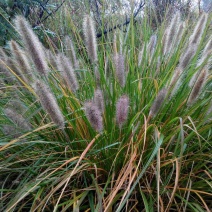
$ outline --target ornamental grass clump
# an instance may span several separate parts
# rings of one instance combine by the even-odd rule
[[[170,21],[153,29],[149,21],[149,16],[144,9],[141,21],[132,15],[133,19],[127,24],[118,28],[110,25],[120,21],[116,13],[111,17],[106,6],[97,4],[100,12],[105,11],[98,19],[86,15],[84,21],[74,16],[70,16],[69,3],[65,2],[65,7],[61,7],[62,12],[53,14],[55,19],[43,22],[42,29],[35,27],[42,37],[43,46],[25,19],[19,16],[15,22],[22,42],[15,39],[6,46],[7,51],[0,51],[0,170],[0,208],[4,211],[161,211],[211,211],[211,187],[208,186],[211,179],[211,128],[212,124],[211,113],[211,40],[210,29],[211,15],[202,14],[197,22],[182,16],[177,12]],[[7,81],[9,75],[13,77],[14,81]]]

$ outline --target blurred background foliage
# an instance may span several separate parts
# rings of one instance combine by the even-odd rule
[[[7,41],[16,36],[13,27],[12,20],[17,14],[21,14],[28,19],[45,45],[45,39],[53,39],[52,40],[53,45],[60,45],[60,40],[57,36],[63,37],[68,34],[74,34],[74,29],[80,29],[82,24],[82,18],[84,14],[91,14],[96,23],[97,37],[101,37],[103,33],[106,34],[114,29],[119,28],[125,31],[125,26],[129,23],[131,18],[134,18],[134,21],[140,21],[144,13],[148,15],[153,29],[156,29],[159,24],[161,24],[165,17],[168,18],[177,10],[181,11],[182,15],[187,17],[190,16],[193,20],[193,16],[198,16],[202,10],[210,13],[211,9],[212,1],[204,0],[199,0],[195,1],[189,0],[116,0],[0,0],[0,46],[4,46],[7,45]],[[48,38],[44,35],[48,35]]]

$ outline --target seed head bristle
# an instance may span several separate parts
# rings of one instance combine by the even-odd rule
[[[155,34],[151,36],[150,39],[149,43],[148,44],[148,48],[147,46],[150,56],[151,59],[153,55],[155,50],[155,47],[157,43],[157,37]]]
[[[181,69],[185,69],[195,54],[197,49],[197,46],[193,45],[189,46],[187,50],[185,52],[180,58],[179,63],[179,67],[181,67]]]
[[[177,67],[174,73],[170,82],[169,89],[173,89],[174,86],[179,79],[181,74],[182,74],[183,71],[184,70],[179,67]]]
[[[114,54],[114,59],[116,74],[116,76],[122,88],[123,86],[124,88],[126,81],[125,65],[125,60],[123,55],[121,54],[116,54],[115,56]]]
[[[66,36],[65,39],[65,45],[66,51],[68,56],[70,56],[74,69],[78,69],[79,67],[79,63],[77,59],[75,49],[72,41],[70,37],[68,36]]]
[[[60,109],[55,98],[52,93],[51,93],[49,89],[43,82],[39,81],[37,81],[35,85],[35,89],[36,93],[38,96],[41,104],[44,109],[49,115],[53,122],[57,125],[62,128],[64,128],[64,118]]]
[[[207,73],[208,73],[207,69],[203,69],[197,79],[189,96],[187,104],[190,106],[191,105],[196,101],[199,96],[199,95],[201,92],[201,91],[205,84],[207,77]]]
[[[103,94],[101,89],[96,89],[94,93],[94,102],[97,106],[101,113],[104,113],[104,99]]]
[[[101,113],[97,105],[93,102],[86,102],[84,105],[86,116],[89,121],[91,125],[94,129],[95,131],[100,132],[103,130],[103,119],[101,115]]]
[[[79,88],[77,79],[71,63],[69,59],[65,56],[63,54],[59,54],[57,60],[58,69],[60,70],[63,77],[68,87],[74,92]]]
[[[203,13],[199,19],[196,25],[192,34],[189,39],[189,44],[198,45],[201,39],[205,29],[208,17],[208,15],[204,13]]]
[[[165,43],[164,50],[164,54],[165,54],[169,53],[172,46],[175,40],[175,39],[177,32],[178,27],[180,22],[180,14],[181,13],[177,12],[172,19],[172,20],[169,27],[168,28],[166,33],[167,33],[165,38],[164,45]]]
[[[116,122],[120,129],[121,129],[123,125],[126,121],[128,117],[129,109],[129,97],[126,95],[122,95],[124,96],[121,96],[118,100],[116,104]]]
[[[117,49],[117,35],[118,34],[114,33],[113,42],[113,50],[115,56],[118,52]]]
[[[20,47],[15,41],[11,41],[10,43],[10,47],[12,55],[15,57],[15,60],[17,64],[17,68],[19,71],[24,81],[26,82],[32,79],[32,76],[31,69],[30,65],[26,56],[26,53],[23,52]]]
[[[158,112],[161,108],[167,94],[167,90],[168,89],[164,88],[160,90],[150,109],[149,116],[154,117],[156,116]]]
[[[6,59],[6,62],[5,59],[1,59],[0,57],[0,73],[3,77],[4,82],[8,83],[15,84],[17,83],[15,78],[14,75],[13,76],[10,70],[9,71],[10,67],[9,65],[8,67],[8,56]]]
[[[142,62],[144,50],[144,46],[141,47],[143,48],[139,51],[138,58],[138,66],[140,66]]]
[[[83,22],[83,29],[85,40],[85,42],[88,54],[93,63],[96,64],[98,60],[97,53],[97,45],[95,31],[94,23],[90,16],[86,15]]]
[[[46,55],[48,62],[49,63],[51,68],[54,69],[58,68],[57,67],[57,58],[49,49],[47,52],[46,50]]]
[[[198,62],[197,66],[201,65],[212,53],[212,36],[210,36],[209,40],[205,46],[205,47],[202,52],[200,60]]]
[[[33,31],[28,23],[25,18],[21,16],[17,16],[15,21],[15,25],[20,35],[23,40],[28,53],[30,56],[35,66],[37,71],[42,75],[48,75],[48,66],[45,57],[45,53],[43,49],[43,47],[38,38]]]

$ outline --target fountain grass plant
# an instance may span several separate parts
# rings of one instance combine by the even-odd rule
[[[72,38],[65,37],[64,42],[65,46],[64,51],[45,49],[23,17],[16,17],[15,25],[21,39],[20,46],[14,41],[11,42],[9,53],[2,50],[0,57],[1,68],[0,131],[0,205],[1,211],[168,211],[208,211],[212,208],[211,197],[212,162],[211,145],[212,138],[211,99],[211,71],[210,67],[211,57],[211,37],[208,37],[211,16],[203,14],[195,26],[191,27],[182,21],[178,12],[166,28],[162,25],[153,33],[145,17],[141,24],[130,23],[126,33],[119,31],[107,35],[96,41],[94,23],[89,15],[84,18],[83,35],[77,34],[77,42]],[[17,65],[22,59],[27,65]],[[13,66],[7,62],[9,58],[14,62]],[[12,68],[17,66],[21,75]],[[169,33],[173,33],[174,39],[170,38]],[[176,22],[176,29],[172,26]],[[31,70],[24,70],[27,66]],[[195,73],[197,78],[192,79]],[[193,80],[192,86],[188,85]]]

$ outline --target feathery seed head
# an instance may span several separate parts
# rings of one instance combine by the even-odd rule
[[[173,87],[179,79],[181,74],[182,74],[183,70],[182,68],[178,66],[175,71],[172,77],[169,88],[172,89],[173,89]]]
[[[47,63],[45,59],[45,53],[43,49],[42,45],[39,40],[24,17],[20,16],[17,16],[15,21],[15,25],[20,35],[23,40],[27,50],[35,66],[37,71],[42,75],[46,75],[47,77],[48,71],[48,67]]]
[[[91,17],[87,15],[86,15],[83,22],[83,29],[85,40],[85,42],[88,54],[90,58],[94,64],[97,63],[98,59],[97,54],[97,45],[95,31],[94,23]]]
[[[78,69],[79,67],[79,63],[77,59],[76,54],[73,43],[70,37],[68,36],[66,36],[65,39],[65,45],[66,51],[68,56],[70,56],[70,58],[74,67],[74,69]]]
[[[14,41],[11,41],[10,43],[10,47],[12,55],[15,57],[15,60],[17,64],[17,68],[19,71],[24,81],[27,82],[29,78],[30,81],[32,77],[32,73],[30,73],[31,69],[31,68],[25,53],[21,50],[20,46]]]
[[[167,94],[167,90],[168,89],[164,88],[160,90],[150,109],[149,116],[154,117],[155,117],[162,106],[163,103]]]
[[[114,33],[113,42],[113,49],[114,55],[116,55],[118,51],[117,50],[117,37],[116,33]]]
[[[63,54],[59,54],[57,60],[57,65],[59,70],[60,70],[63,77],[68,87],[74,92],[79,88],[77,79],[71,63],[69,59],[65,56]]]
[[[129,97],[126,95],[122,95],[124,96],[121,96],[118,100],[116,104],[116,122],[120,129],[121,129],[123,125],[126,121],[128,117],[129,107]]]
[[[35,85],[35,89],[36,93],[38,96],[41,104],[44,109],[50,116],[53,122],[57,125],[62,128],[64,128],[64,118],[59,107],[55,98],[51,92],[50,92],[48,88],[43,82],[39,81],[37,81]]]
[[[150,39],[148,46],[148,49],[151,59],[154,53],[155,49],[155,48],[157,41],[157,37],[155,34],[151,36]]]
[[[208,73],[207,69],[203,69],[197,79],[189,96],[187,104],[190,106],[190,105],[196,101],[199,96],[199,95],[201,92],[201,91],[205,84],[207,77]]]
[[[212,53],[212,36],[210,36],[209,40],[205,46],[205,48],[204,48],[202,53],[201,56],[200,60],[198,62],[197,66],[201,65]]]
[[[174,43],[177,32],[178,27],[180,22],[180,14],[181,13],[177,12],[172,19],[172,20],[168,28],[167,27],[166,37],[163,38],[165,38],[164,43],[164,54],[169,53],[173,44]]]
[[[185,69],[195,54],[197,49],[197,46],[195,45],[190,45],[183,55],[180,57],[179,63],[179,67],[181,67],[181,69]]]
[[[203,13],[199,19],[196,25],[192,34],[189,39],[189,44],[194,44],[198,45],[204,32],[208,17],[208,15],[204,13]]]
[[[49,50],[47,51],[46,52],[46,56],[47,58],[51,68],[56,69],[57,67],[57,57]]]
[[[144,45],[140,51],[139,50],[138,59],[138,66],[140,66],[142,62],[144,49]]]
[[[116,74],[116,76],[122,88],[123,86],[124,88],[126,81],[125,77],[126,79],[125,66],[125,60],[123,55],[121,54],[116,54],[115,56],[114,54],[114,59]]]
[[[100,132],[103,130],[103,117],[102,119],[101,113],[97,105],[93,102],[86,102],[84,105],[86,116],[88,119],[91,125],[95,130],[95,131]]]
[[[104,111],[104,99],[103,95],[102,90],[98,89],[96,89],[94,93],[94,102],[102,114]]]

